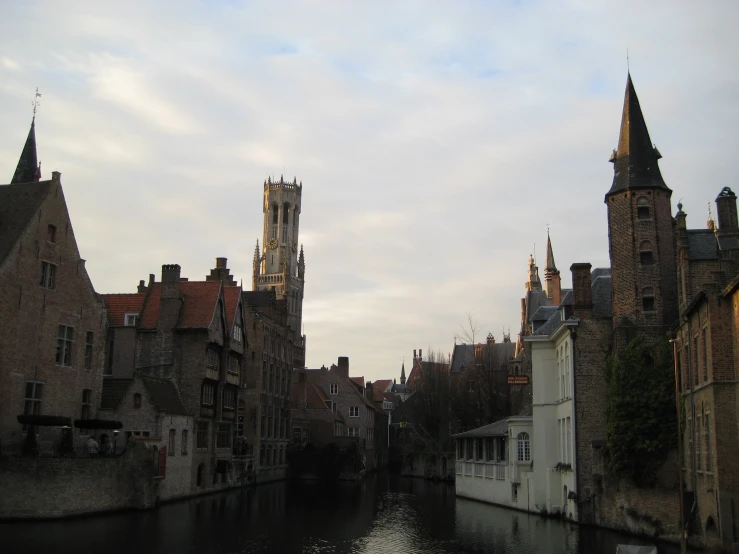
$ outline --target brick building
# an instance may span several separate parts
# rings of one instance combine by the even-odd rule
[[[34,121],[10,185],[0,185],[0,323],[0,449],[17,448],[25,436],[24,427],[16,420],[19,415],[42,415],[66,417],[70,420],[94,417],[101,393],[105,315],[102,300],[95,292],[78,249],[58,172],[53,172],[51,180],[42,181],[37,159]],[[57,443],[60,437],[57,427],[41,427],[37,429],[41,443]]]
[[[159,379],[160,390],[169,390],[179,398],[177,415],[193,417],[191,432],[184,421],[175,426],[175,444],[182,439],[182,432],[186,430],[192,445],[186,452],[191,464],[189,482],[193,492],[236,484],[243,478],[248,459],[233,460],[234,443],[243,438],[243,428],[238,418],[244,406],[241,400],[245,349],[248,345],[245,330],[241,289],[229,275],[225,258],[218,258],[214,269],[205,281],[191,281],[182,277],[179,264],[163,265],[161,281],[157,283],[152,274],[147,285],[140,283],[136,295],[105,294],[106,304],[110,307],[111,324],[108,330],[104,389],[105,407],[117,411],[126,422],[136,417],[125,410],[138,410],[135,405],[110,401],[123,382],[141,378]]]
[[[242,295],[244,304],[247,338],[249,345],[245,363],[245,381],[244,396],[245,406],[244,437],[248,445],[253,445],[259,481],[263,482],[286,478],[287,469],[287,451],[291,437],[290,415],[294,360],[303,354],[295,354],[295,335],[288,326],[287,299],[279,297],[274,289],[259,291],[244,291]]]
[[[709,217],[707,229],[687,229],[686,214],[678,203],[677,224],[677,259],[680,320],[675,336],[681,391],[685,408],[683,451],[685,489],[694,494],[686,505],[696,532],[703,533],[707,541],[720,539],[726,546],[738,543],[739,503],[739,428],[738,424],[739,388],[739,248],[736,195],[726,186],[716,198],[718,224]]]

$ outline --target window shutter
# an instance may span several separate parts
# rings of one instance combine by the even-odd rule
[[[163,445],[159,450],[158,471],[157,476],[164,478],[166,475],[167,448],[167,447]]]

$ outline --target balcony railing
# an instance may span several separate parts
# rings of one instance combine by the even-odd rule
[[[476,462],[475,465],[475,477],[482,477],[483,475],[483,467],[485,464],[481,462]]]

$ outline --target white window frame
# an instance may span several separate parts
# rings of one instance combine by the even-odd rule
[[[349,409],[349,417],[356,418],[360,417],[359,416],[359,407],[357,406],[351,406]]]
[[[329,386],[329,391],[331,395],[337,395],[338,393],[338,384],[336,383],[331,383]]]
[[[130,327],[134,327],[138,324],[139,312],[128,312],[130,313],[125,313],[124,318],[124,326]]]
[[[359,437],[360,435],[360,428],[358,427],[347,427],[347,436],[352,437]]]

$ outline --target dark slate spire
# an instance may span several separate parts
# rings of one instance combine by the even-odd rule
[[[661,188],[671,192],[665,183],[661,175],[658,164],[661,155],[651,141],[632,80],[629,73],[627,80],[618,147],[612,154],[610,160],[614,165],[614,178],[612,186],[606,196],[630,189]]]
[[[34,116],[28,136],[20,157],[16,170],[10,184],[33,182],[40,180],[40,170],[37,159],[37,155],[35,135],[35,116]]]
[[[545,272],[552,271],[557,271],[554,259],[553,251],[550,237],[548,230],[547,243],[547,251]]]
[[[406,378],[404,364],[404,360],[403,362],[401,372],[400,381],[402,385],[405,385],[406,381]]]

